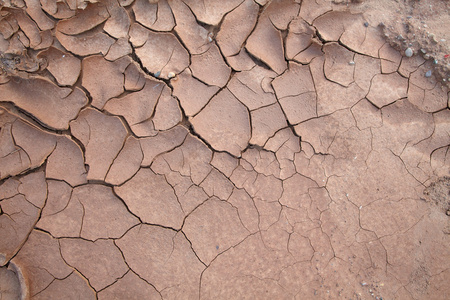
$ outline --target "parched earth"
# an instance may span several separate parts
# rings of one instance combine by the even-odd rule
[[[445,83],[447,66],[445,38],[435,36],[428,46],[420,39],[396,42],[387,36],[396,30],[397,17],[437,3],[441,9],[427,15],[430,26],[448,28],[448,1],[404,2],[407,12],[392,10],[387,1],[263,0],[112,0],[102,1],[4,0],[0,12],[0,299],[450,299],[450,116],[448,87]],[[422,26],[420,13],[407,18],[411,24]],[[411,58],[405,55],[406,47],[414,47]],[[424,50],[435,53],[430,59],[423,58]],[[441,17],[442,25],[432,21]]]

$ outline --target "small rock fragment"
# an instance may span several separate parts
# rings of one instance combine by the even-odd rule
[[[405,55],[408,57],[411,57],[413,54],[413,52],[411,48],[407,48],[405,51]]]

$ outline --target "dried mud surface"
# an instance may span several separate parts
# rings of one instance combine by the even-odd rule
[[[4,0],[0,12],[0,299],[450,299],[450,117],[447,72],[448,28],[448,1],[229,0],[109,0],[102,1]],[[404,56],[407,47],[415,48],[413,57]],[[429,33],[416,31],[426,23]]]

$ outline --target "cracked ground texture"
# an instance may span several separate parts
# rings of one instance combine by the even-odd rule
[[[450,299],[450,127],[449,90],[437,76],[428,73],[431,63],[418,55],[407,57],[386,40],[372,14],[354,13],[361,1],[217,0],[110,0],[101,1],[1,0],[0,17],[0,252],[0,299]]]

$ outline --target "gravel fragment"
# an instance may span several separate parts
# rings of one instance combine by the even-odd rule
[[[429,70],[425,73],[425,77],[427,77],[427,78],[431,77],[432,73],[432,72],[433,71]]]
[[[405,51],[405,55],[408,57],[412,57],[413,53],[412,49],[411,48],[407,48]]]

